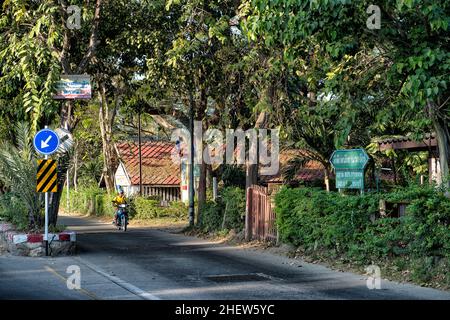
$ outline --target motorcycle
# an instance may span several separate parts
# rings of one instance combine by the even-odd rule
[[[119,206],[118,204],[117,218],[115,222],[116,227],[118,227],[118,230],[123,230],[124,232],[127,231],[128,219],[128,212],[127,207],[128,209],[128,204],[120,204]]]

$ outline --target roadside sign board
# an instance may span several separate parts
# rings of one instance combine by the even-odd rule
[[[346,150],[338,150],[334,151],[331,157],[330,161],[333,166],[336,170],[345,169],[356,169],[363,170],[366,166],[369,160],[369,157],[364,149],[350,149]]]
[[[330,159],[330,161],[335,170],[336,176],[336,188],[341,189],[357,189],[364,190],[364,186],[365,168],[369,160],[369,157],[364,149],[350,149],[346,150],[338,150],[334,151]]]
[[[336,170],[336,188],[341,189],[363,189],[364,187],[364,170],[354,169],[356,170],[347,170],[343,169],[345,170]]]
[[[57,162],[54,160],[38,160],[37,181],[37,192],[42,193],[50,192],[55,193],[58,191],[57,185],[58,181],[57,166]]]
[[[43,129],[36,134],[33,141],[34,145],[35,148],[37,152],[43,155],[50,155],[54,153],[58,148],[59,144],[59,138],[57,134],[53,131],[49,129]]]
[[[91,91],[91,83],[89,75],[61,75],[60,80],[56,84],[56,92],[52,99],[74,100],[77,99],[91,99],[92,92]]]

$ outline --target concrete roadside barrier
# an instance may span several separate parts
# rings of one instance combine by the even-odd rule
[[[45,256],[44,235],[40,233],[36,234],[28,234],[16,231],[14,226],[9,223],[0,223],[0,246],[1,246],[12,255],[37,257],[35,256]],[[49,255],[53,256],[62,255],[69,255],[75,253],[76,243],[76,233],[72,231],[64,231],[66,232],[57,233],[48,235],[49,249]]]

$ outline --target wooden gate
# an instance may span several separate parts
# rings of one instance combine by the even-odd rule
[[[271,204],[271,200],[266,187],[254,185],[247,189],[247,209],[250,216],[248,229],[251,233],[250,238],[261,240],[277,241],[277,231],[274,212]]]

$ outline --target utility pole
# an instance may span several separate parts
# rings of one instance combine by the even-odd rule
[[[138,116],[138,139],[139,159],[139,195],[141,196],[143,195],[142,176],[142,161],[141,142],[141,105],[139,105]]]
[[[190,148],[189,171],[189,224],[192,228],[194,225],[194,218],[195,214],[194,205],[194,198],[195,194],[194,187],[194,101],[192,91],[190,93],[190,116],[189,120],[190,124],[189,126],[190,134]]]

